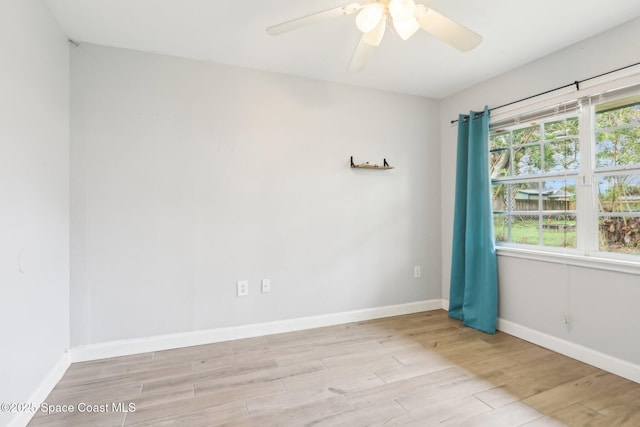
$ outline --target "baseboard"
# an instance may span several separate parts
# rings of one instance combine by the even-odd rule
[[[541,346],[612,373],[640,384],[640,365],[629,362],[597,351],[593,349],[534,330],[510,321],[502,319],[498,319],[498,329],[503,332]]]
[[[443,301],[436,299],[351,311],[255,324],[221,328],[207,330],[115,341],[76,347],[72,348],[71,356],[72,362],[78,362],[108,358],[205,344],[301,330],[367,320],[441,309]]]
[[[44,378],[28,400],[24,403],[30,403],[37,407],[38,407],[43,403],[69,367],[71,363],[70,353],[63,354],[56,364],[48,373]],[[36,412],[25,411],[15,413],[15,417],[11,419],[8,425],[10,427],[20,427],[28,425],[31,419],[35,416]]]
[[[572,358],[602,369],[640,384],[640,365],[632,363],[578,344],[543,333],[504,319],[499,318],[497,325],[498,330]],[[442,309],[448,310],[449,306],[449,300],[442,300]]]

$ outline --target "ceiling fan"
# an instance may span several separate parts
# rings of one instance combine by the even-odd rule
[[[303,27],[329,17],[353,14],[357,12],[356,26],[363,33],[348,67],[349,71],[359,71],[364,69],[374,48],[381,43],[389,21],[395,31],[403,40],[407,40],[420,28],[426,31],[459,50],[465,52],[474,48],[481,43],[483,37],[473,31],[428,7],[422,4],[417,4],[412,0],[370,0],[365,3],[352,3],[339,7],[315,13],[272,26],[266,29],[267,33],[271,35],[277,35]]]

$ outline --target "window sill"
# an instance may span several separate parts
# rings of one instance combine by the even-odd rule
[[[546,262],[576,266],[593,269],[597,269],[630,274],[640,275],[640,262],[612,259],[589,255],[585,255],[562,253],[557,253],[525,248],[520,248],[501,246],[496,246],[497,255],[501,257],[511,257]]]

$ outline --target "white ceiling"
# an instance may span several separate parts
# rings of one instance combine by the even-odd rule
[[[335,17],[298,30],[277,36],[268,36],[265,27],[315,12],[347,4],[352,0],[44,0],[68,36],[74,40],[240,66],[429,97],[439,99],[506,71],[640,16],[640,0],[534,0],[416,0],[480,33],[484,38],[482,44],[471,52],[462,53],[421,30],[408,41],[403,41],[390,30],[381,44],[375,51],[366,69],[357,73],[348,72],[347,67],[360,36],[355,24],[355,15]]]

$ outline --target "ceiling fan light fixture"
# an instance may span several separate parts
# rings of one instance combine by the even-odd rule
[[[385,32],[386,26],[386,16],[383,16],[377,26],[371,31],[362,35],[362,41],[372,46],[379,46],[383,38]]]
[[[426,5],[422,4],[416,4],[415,15],[417,16],[423,14],[427,12],[428,8]]]
[[[378,25],[383,18],[385,10],[384,6],[380,3],[373,3],[366,6],[360,11],[356,17],[356,24],[359,30],[364,33],[368,33],[374,30]]]
[[[332,17],[358,13],[355,20],[357,27],[362,33],[348,68],[350,72],[363,70],[376,46],[380,45],[388,24],[392,26],[394,30],[402,39],[407,40],[420,28],[460,51],[465,52],[474,48],[482,42],[482,36],[461,24],[444,15],[422,4],[417,4],[412,0],[367,0],[363,3],[352,3],[304,16],[269,27],[265,31],[270,35],[279,35],[325,19]]]
[[[410,20],[415,17],[416,5],[413,0],[390,0],[388,6],[389,12],[395,21],[403,21]]]
[[[416,5],[415,16],[418,22],[423,29],[428,25],[427,13],[428,9],[426,5],[421,4],[417,4],[419,5]]]
[[[409,39],[420,27],[420,25],[416,19],[417,18],[413,18],[408,20],[401,20],[393,19],[393,25],[395,29],[397,34],[405,41]]]

